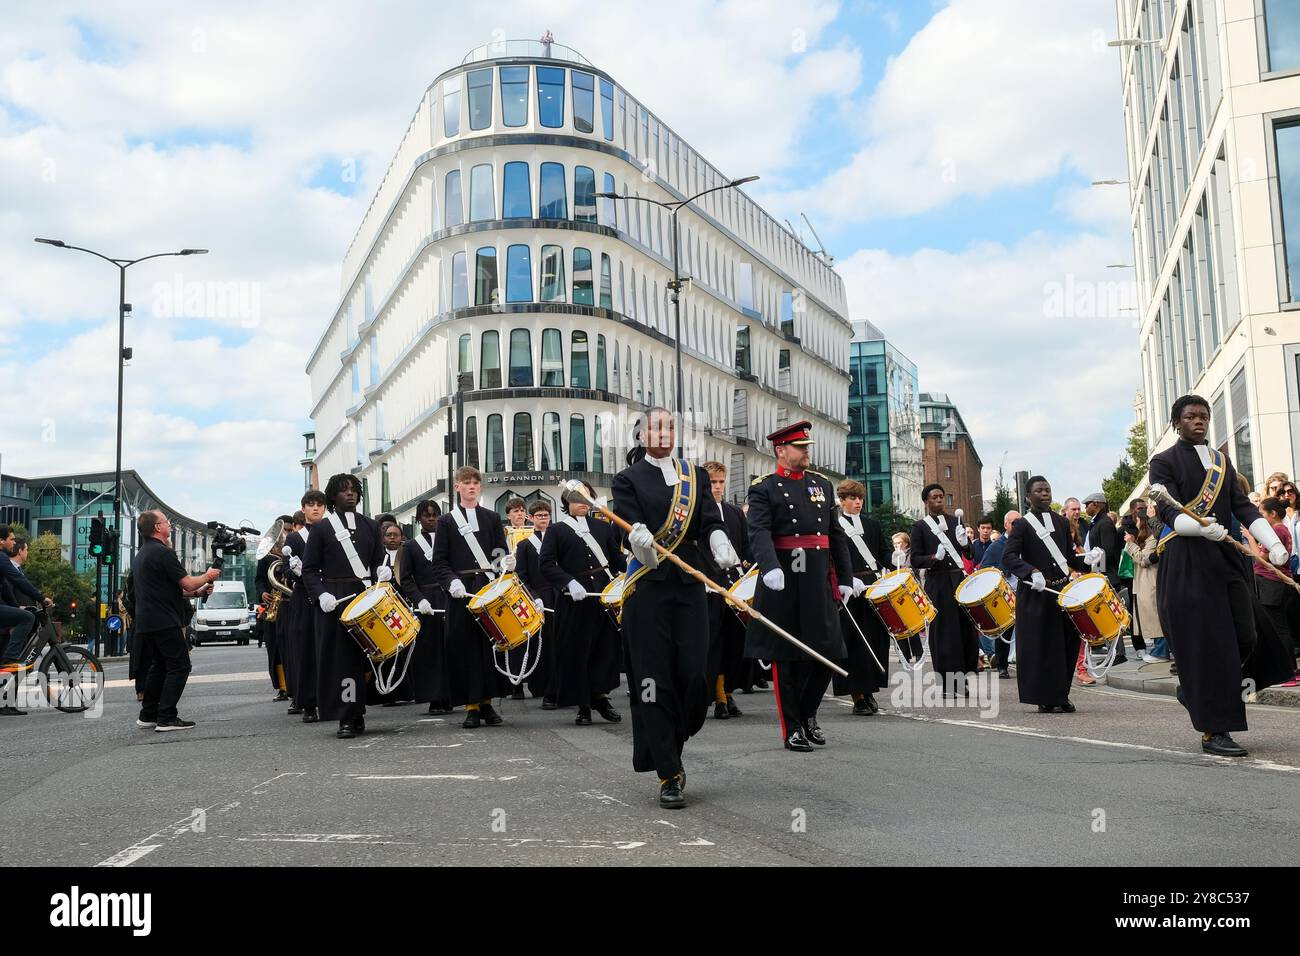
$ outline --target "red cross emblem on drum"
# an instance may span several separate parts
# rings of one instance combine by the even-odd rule
[[[392,610],[384,618],[384,622],[390,632],[398,632],[404,629],[405,625],[401,617],[396,610]]]
[[[525,624],[535,616],[534,608],[527,601],[519,600],[514,603],[511,607],[513,613],[516,618],[521,624]]]

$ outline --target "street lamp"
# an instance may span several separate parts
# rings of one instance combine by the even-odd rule
[[[675,316],[675,354],[676,376],[673,413],[680,423],[683,417],[682,413],[683,375],[681,353],[681,316],[680,301],[681,279],[679,269],[679,242],[678,211],[696,200],[712,192],[737,187],[758,180],[760,176],[752,175],[709,188],[683,200],[665,202],[648,197],[623,195],[613,192],[601,192],[596,194],[597,198],[645,201],[669,210],[672,224],[672,248],[673,280],[669,285]],[[678,457],[684,457],[683,442],[683,429],[678,427]]]
[[[1128,184],[1130,180],[1124,180],[1106,179],[1104,180],[1092,181],[1090,186],[1107,186]]]
[[[1137,48],[1154,45],[1162,44],[1164,40],[1158,39],[1151,39],[1147,40],[1137,39],[1122,39],[1118,40],[1108,41],[1107,46],[1113,48]]]
[[[120,572],[121,516],[121,502],[123,373],[126,351],[124,343],[125,317],[127,310],[125,295],[125,276],[127,268],[139,262],[161,257],[198,255],[207,253],[208,249],[186,248],[179,251],[154,254],[133,259],[126,259],[109,257],[93,250],[68,244],[61,240],[36,237],[35,242],[65,249],[85,252],[109,262],[119,269],[119,333],[116,446],[114,496],[114,529],[117,533],[112,554],[114,572],[110,576],[109,606],[116,602],[117,577]]]

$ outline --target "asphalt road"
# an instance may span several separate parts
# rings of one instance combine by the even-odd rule
[[[1300,829],[1300,710],[1251,706],[1251,731],[1236,736],[1253,754],[1244,762],[1205,757],[1180,705],[1168,697],[1078,687],[1076,715],[1044,715],[1014,701],[1014,682],[1001,682],[996,708],[891,707],[875,718],[852,717],[846,703],[827,698],[820,719],[830,745],[809,755],[781,749],[771,691],[737,696],[744,718],[709,722],[686,749],[689,808],[671,813],[658,809],[656,781],[630,770],[630,722],[576,727],[572,711],[542,712],[538,701],[503,702],[504,727],[462,731],[458,717],[428,718],[422,705],[370,709],[365,736],[339,742],[331,724],[304,725],[272,699],[263,650],[210,646],[198,649],[181,709],[198,727],[163,735],[135,728],[136,705],[124,664],[112,664],[103,715],[92,719],[45,710],[0,719],[0,849],[10,865],[602,864],[891,864],[1292,865]]]

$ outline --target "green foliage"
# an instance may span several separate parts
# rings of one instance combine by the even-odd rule
[[[869,511],[869,515],[880,524],[887,541],[896,532],[910,533],[917,519],[898,508],[892,500],[882,503]]]
[[[995,485],[995,493],[992,505],[988,512],[992,519],[994,530],[1001,532],[1004,528],[1005,517],[1008,512],[1017,509],[1013,491],[1005,482],[1003,472],[1000,467]]]
[[[1102,492],[1112,508],[1118,508],[1127,500],[1146,471],[1148,462],[1148,445],[1145,422],[1140,422],[1133,425],[1129,431],[1125,457],[1120,461],[1112,475],[1102,482]]]
[[[93,627],[94,603],[93,577],[88,574],[78,576],[70,563],[62,558],[62,547],[58,537],[47,532],[31,543],[28,560],[23,568],[24,573],[42,593],[54,600],[53,614],[55,619],[64,621],[64,635],[69,638],[90,633]],[[75,612],[70,608],[73,601],[78,605]]]

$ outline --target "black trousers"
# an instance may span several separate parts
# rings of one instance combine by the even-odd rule
[[[1014,639],[1014,627],[1011,630],[993,639],[995,647],[995,666],[999,671],[1008,670],[1011,645],[1009,641]]]
[[[771,661],[771,671],[778,704],[778,715],[783,743],[793,732],[815,716],[832,678],[832,672],[821,663],[811,660]]]
[[[701,584],[681,582],[674,573],[663,578],[638,581],[632,594],[625,600],[622,620],[633,737],[633,767],[638,772],[654,770],[662,780],[670,778],[682,769],[681,755],[685,742],[703,726],[710,698],[706,675],[709,635],[705,589]]]
[[[144,698],[141,705],[140,718],[147,721],[169,721],[177,718],[177,705],[186,685],[191,668],[190,655],[183,628],[175,628],[139,633],[136,638],[141,644],[142,655],[149,661],[149,668],[144,687]]]

